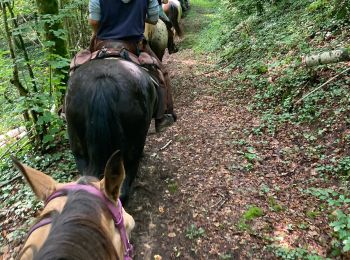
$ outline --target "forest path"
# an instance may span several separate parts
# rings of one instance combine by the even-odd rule
[[[261,134],[255,136],[253,129],[259,125],[259,119],[248,107],[252,93],[242,96],[230,79],[231,71],[215,70],[215,59],[210,55],[199,54],[190,49],[191,42],[195,41],[195,33],[204,26],[202,23],[208,13],[198,6],[193,6],[190,15],[182,20],[186,33],[180,44],[180,52],[165,56],[164,61],[170,73],[178,121],[164,133],[149,135],[145,149],[145,155],[128,210],[135,218],[137,226],[132,235],[132,241],[135,246],[135,259],[275,259],[277,250],[272,245],[307,248],[321,255],[326,255],[331,239],[324,213],[318,213],[318,201],[304,192],[310,183],[316,184],[318,180],[309,176],[313,169],[294,149],[298,149],[299,144],[290,133],[294,129],[283,129],[275,136]]]
[[[178,115],[178,121],[163,133],[149,135],[146,144],[145,153],[127,210],[135,218],[136,226],[131,238],[135,253],[134,259],[274,259],[278,256],[290,259],[301,259],[313,251],[322,256],[328,255],[332,244],[332,231],[329,226],[327,218],[330,214],[319,200],[306,192],[311,187],[332,187],[334,182],[316,174],[314,157],[316,152],[310,144],[314,139],[304,137],[300,128],[305,126],[286,125],[274,130],[272,135],[266,130],[261,130],[259,116],[249,108],[254,94],[244,83],[239,85],[231,79],[238,71],[220,68],[213,54],[200,54],[191,49],[197,41],[200,30],[210,23],[211,9],[192,3],[191,11],[182,21],[185,31],[184,36],[179,43],[180,49],[178,53],[165,56],[164,63],[168,68],[174,92],[175,110]],[[1,234],[7,240],[11,237],[9,244],[0,245],[0,259],[9,259],[17,253],[28,229],[28,225],[22,226],[24,221],[33,218],[31,202],[18,213],[16,207],[21,201],[14,201],[15,205],[10,209],[5,208],[0,211]],[[7,193],[15,194],[22,185],[8,185]],[[283,247],[297,250],[290,252],[283,251]],[[26,186],[29,198],[33,195]]]

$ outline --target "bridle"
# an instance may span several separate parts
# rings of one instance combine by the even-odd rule
[[[109,211],[112,216],[115,226],[119,231],[120,235],[124,248],[124,260],[131,260],[132,256],[133,248],[130,242],[129,242],[124,224],[122,205],[119,199],[118,200],[117,206],[98,189],[95,187],[90,185],[76,184],[68,184],[63,188],[55,191],[47,198],[45,202],[45,206],[54,199],[62,196],[66,196],[68,192],[73,191],[85,191],[99,198],[105,204]],[[50,217],[42,219],[31,228],[28,234],[28,238],[36,229],[48,224],[51,224],[52,220]]]

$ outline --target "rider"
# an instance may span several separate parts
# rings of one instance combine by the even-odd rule
[[[155,125],[157,133],[162,131],[176,121],[176,115],[173,110],[173,105],[170,82],[168,72],[154,53],[150,48],[147,42],[144,38],[144,32],[145,22],[156,24],[159,17],[159,5],[157,0],[89,0],[89,22],[93,29],[93,35],[90,48],[91,51],[99,50],[103,47],[110,48],[118,48],[122,47],[137,55],[141,52],[146,52],[155,59],[157,65],[163,74],[158,77],[160,86],[157,90],[160,101],[155,116]]]
[[[167,28],[168,34],[168,43],[167,45],[169,54],[175,53],[179,50],[178,49],[175,45],[174,40],[174,34],[172,30],[173,24],[165,13],[163,9],[162,3],[163,4],[167,4],[168,2],[168,0],[158,0],[159,6],[159,19],[161,19],[165,24]]]

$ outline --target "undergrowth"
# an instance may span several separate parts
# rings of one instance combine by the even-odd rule
[[[21,243],[25,237],[35,215],[43,207],[43,202],[37,199],[29,186],[19,172],[13,165],[10,155],[17,157],[21,163],[28,165],[49,175],[58,182],[68,182],[76,177],[75,163],[72,155],[67,149],[68,144],[60,149],[56,148],[56,152],[43,154],[37,153],[33,153],[33,147],[24,140],[18,146],[14,146],[7,152],[3,151],[2,158],[0,162],[0,183],[1,187],[0,200],[0,208],[7,209],[0,213],[0,219],[4,232],[0,238],[0,244],[4,245],[7,244],[17,245]]]
[[[342,187],[346,187],[350,179],[350,161],[349,156],[350,133],[347,129],[350,125],[350,72],[342,73],[349,67],[346,62],[315,66],[308,68],[302,64],[302,56],[343,48],[349,49],[350,25],[348,18],[350,11],[350,2],[343,0],[282,1],[222,0],[215,8],[214,17],[200,34],[194,49],[200,53],[212,52],[219,55],[221,67],[232,75],[225,85],[217,84],[213,93],[234,92],[236,96],[250,97],[249,109],[260,116],[260,125],[251,130],[253,135],[265,134],[274,136],[286,129],[297,129],[301,132],[292,132],[288,134],[306,148],[303,152],[309,164],[315,167],[318,177],[326,183],[328,178],[337,179],[340,184],[336,189],[339,197],[348,196]],[[329,225],[334,231],[334,239],[332,257],[349,251],[350,227],[349,203],[346,199],[341,207],[327,203],[329,211],[335,213],[329,217]],[[301,247],[294,250],[281,248],[275,251],[277,256],[287,259],[319,259],[312,253]],[[336,76],[336,78],[326,83],[330,79]]]

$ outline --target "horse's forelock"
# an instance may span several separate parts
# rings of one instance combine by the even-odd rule
[[[66,204],[61,213],[53,217],[52,225],[49,235],[41,248],[33,259],[82,259],[86,260],[99,259],[115,259],[117,254],[112,242],[106,231],[101,225],[101,215],[107,213],[107,208],[101,203],[100,199],[84,191],[77,191],[68,193],[68,198]]]

